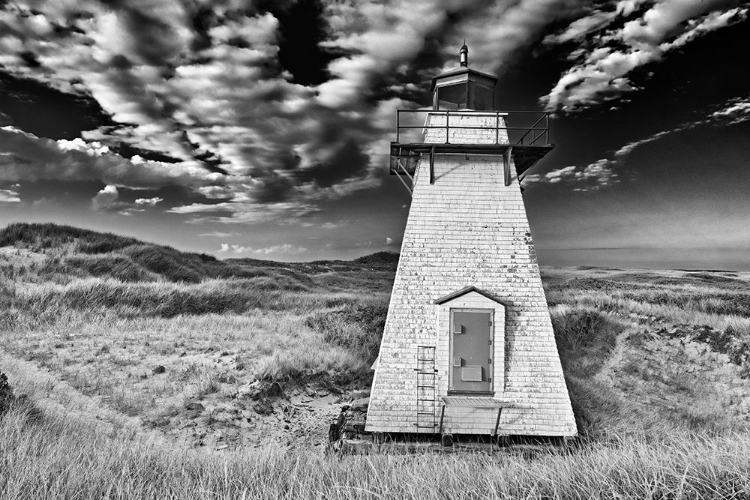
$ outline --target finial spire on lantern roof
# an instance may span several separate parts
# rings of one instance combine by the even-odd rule
[[[468,48],[466,44],[464,38],[464,43],[462,47],[460,49],[460,66],[463,67],[468,67]]]

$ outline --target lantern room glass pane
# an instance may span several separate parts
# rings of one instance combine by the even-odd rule
[[[494,90],[475,83],[472,88],[473,92],[470,98],[469,108],[475,110],[480,110],[484,111],[489,110],[494,110]]]
[[[459,84],[443,86],[436,89],[438,96],[438,109],[445,109],[449,110],[466,108],[467,94],[467,86],[465,81]]]

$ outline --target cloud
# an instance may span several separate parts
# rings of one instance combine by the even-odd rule
[[[197,235],[203,237],[220,238],[227,238],[238,235],[236,234],[238,233],[233,233],[217,231],[212,231],[214,232],[202,233],[201,233]]]
[[[312,204],[305,204],[297,202],[281,202],[258,205],[250,201],[223,202],[212,204],[195,203],[187,205],[172,207],[166,212],[189,216],[188,222],[199,223],[246,224],[265,223],[282,219],[286,221],[298,221],[320,211],[318,207]]]
[[[731,100],[719,109],[710,114],[710,118],[713,122],[727,126],[744,122],[750,120],[750,97],[739,97]]]
[[[392,238],[388,237],[386,237],[386,245],[390,245],[392,244],[394,240]]]
[[[479,2],[480,8],[471,13],[470,20],[456,29],[459,35],[466,36],[470,49],[470,63],[490,69],[501,75],[519,50],[527,46],[538,37],[547,26],[554,22],[570,18],[580,12],[585,2],[577,0],[521,0],[514,2]]]
[[[635,149],[643,145],[657,140],[662,137],[674,132],[674,130],[668,130],[666,131],[662,131],[652,135],[646,138],[631,142],[619,148],[613,155],[617,157],[622,157],[628,155]]]
[[[636,89],[628,77],[632,71],[647,64],[662,60],[669,52],[713,31],[746,19],[749,8],[745,6],[729,8],[734,2],[723,0],[663,0],[653,4],[635,19],[627,19],[647,3],[641,1],[621,2],[611,5],[609,10],[594,9],[572,23],[560,33],[548,36],[544,42],[551,45],[576,42],[577,48],[571,52],[570,59],[576,63],[563,74],[548,94],[541,99],[547,110],[569,112],[578,110],[617,98],[626,93]]]
[[[749,9],[739,7],[722,12],[720,11],[715,11],[698,20],[692,19],[688,21],[688,29],[679,36],[670,42],[665,42],[660,45],[660,49],[665,51],[681,47],[693,40],[710,32],[736,23],[745,19]]]
[[[605,159],[599,160],[589,165],[582,170],[574,173],[575,179],[586,182],[589,181],[589,189],[595,190],[604,187],[610,186],[618,182],[618,174],[614,172],[613,167],[617,164]]]
[[[297,246],[290,244],[283,244],[281,245],[277,245],[256,249],[249,248],[247,249],[243,249],[250,253],[261,255],[269,255],[273,254],[286,255],[297,255],[307,253],[308,249],[305,247]]]
[[[16,203],[21,201],[20,197],[18,192],[12,189],[0,189],[0,203]]]
[[[303,254],[308,252],[308,248],[293,245],[291,244],[283,244],[255,249],[251,247],[247,247],[237,244],[221,243],[218,252],[221,253],[227,253],[231,252],[237,254],[246,254],[262,256],[275,255],[281,255],[290,256]]]
[[[543,176],[539,174],[527,174],[522,177],[521,180],[525,187],[532,185],[541,181],[543,177]]]
[[[543,175],[540,174],[528,175],[523,178],[523,182],[527,186],[537,183],[548,183],[553,184],[565,182],[579,184],[573,191],[588,191],[597,190],[619,182],[618,175],[613,169],[618,163],[605,159],[601,159],[583,168],[573,166],[569,166],[559,169],[551,171]]]
[[[119,193],[116,186],[108,185],[98,192],[91,202],[91,208],[98,211],[113,208],[117,203],[119,197]]]
[[[135,204],[141,206],[148,206],[153,207],[157,204],[163,201],[163,198],[158,197],[154,197],[152,198],[138,198],[135,200]]]
[[[107,185],[96,194],[92,199],[91,204],[91,208],[98,211],[105,210],[117,210],[117,213],[124,216],[131,216],[135,213],[146,211],[143,207],[152,207],[164,199],[156,197],[148,199],[142,198],[136,199],[134,203],[130,203],[120,200],[120,194],[116,186],[112,185]]]
[[[618,14],[617,10],[606,11],[595,9],[586,15],[570,23],[566,29],[559,33],[546,36],[543,42],[548,45],[554,45],[561,44],[581,39],[590,33],[600,30],[610,24],[616,18]]]
[[[0,127],[0,180],[12,182],[46,180],[99,180],[108,185],[138,189],[148,189],[171,185],[178,185],[195,188],[207,183],[223,182],[223,175],[209,172],[197,165],[186,162],[180,164],[152,161],[144,161],[136,157],[130,160],[110,151],[108,147],[96,141],[89,143],[79,138],[71,141],[41,138],[10,126]]]
[[[543,178],[550,183],[555,183],[569,177],[574,177],[574,175],[576,168],[575,166],[570,166],[548,172]]]

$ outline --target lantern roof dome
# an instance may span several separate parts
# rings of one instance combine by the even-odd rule
[[[445,79],[449,77],[454,77],[463,74],[467,74],[467,79],[476,79],[491,80],[493,87],[499,78],[495,75],[489,73],[483,72],[465,67],[458,67],[442,73],[432,78],[430,91],[433,92],[439,80]]]
[[[461,80],[476,80],[483,81],[493,87],[499,78],[495,75],[468,68],[468,48],[464,42],[459,52],[459,56],[460,66],[442,73],[432,78],[431,83],[430,92],[434,91],[436,86],[440,80],[447,79],[455,80],[457,76]],[[458,75],[467,74],[463,78]]]

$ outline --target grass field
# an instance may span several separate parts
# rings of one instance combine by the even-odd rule
[[[222,453],[210,451],[176,450],[98,435],[79,425],[48,417],[39,422],[19,408],[4,417],[0,430],[2,493],[5,498],[61,498],[80,499],[125,498],[164,499],[223,498],[284,499],[290,498],[339,499],[393,498],[404,499],[573,498],[746,498],[750,485],[750,440],[744,434],[709,437],[681,433],[655,442],[639,439],[586,445],[571,454],[542,454],[532,458],[511,454],[483,455],[386,455],[331,457],[307,452],[286,452],[276,449]]]
[[[0,232],[0,371],[8,374],[14,393],[29,395],[15,401],[0,422],[0,498],[748,498],[750,489],[750,273],[707,271],[652,271],[588,268],[543,270],[543,281],[581,437],[573,450],[530,454],[514,451],[484,455],[427,455],[327,456],[322,451],[327,426],[340,404],[369,387],[397,257],[380,253],[357,261],[290,264],[248,260],[221,261],[117,236],[52,225],[12,225]]]

